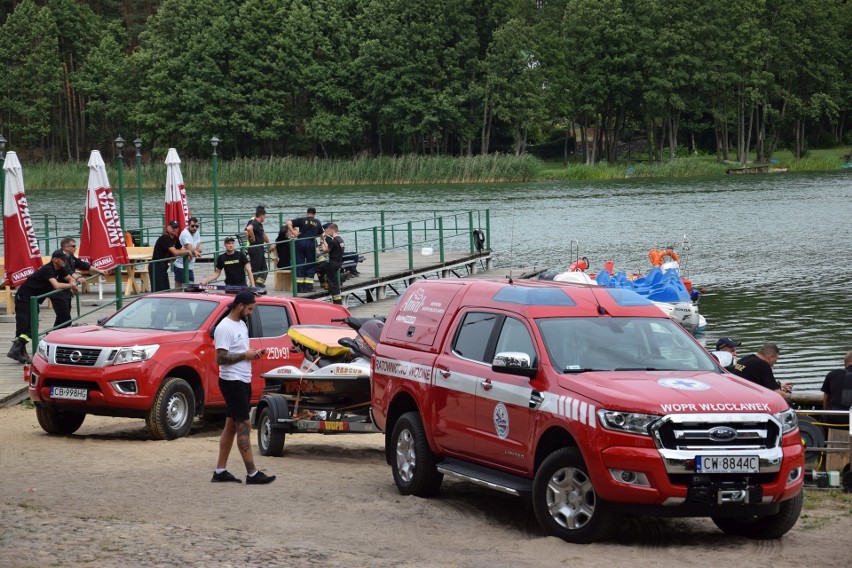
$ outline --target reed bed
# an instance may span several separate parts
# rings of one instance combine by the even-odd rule
[[[485,156],[459,157],[440,157],[409,155],[396,157],[363,158],[350,160],[335,160],[292,158],[240,158],[232,160],[218,160],[218,180],[220,186],[229,187],[332,185],[362,185],[495,182],[535,180],[541,178],[542,162],[529,154],[521,156],[494,154]],[[44,162],[30,165],[23,164],[26,189],[55,188],[59,189],[86,187],[88,179],[88,169],[84,163],[67,163]],[[188,158],[181,161],[181,172],[188,187],[209,187],[213,184],[211,160]],[[164,186],[166,165],[158,160],[141,165],[142,187],[157,188]],[[138,182],[135,161],[127,160],[124,165],[124,188],[135,188]],[[108,164],[108,176],[113,187],[118,187],[118,171],[116,163]]]

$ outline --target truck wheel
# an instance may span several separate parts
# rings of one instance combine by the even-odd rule
[[[146,418],[147,427],[154,438],[170,440],[182,437],[188,434],[191,428],[195,414],[195,396],[191,387],[184,379],[177,377],[167,377],[158,391],[153,404]]]
[[[779,511],[775,514],[764,516],[736,517],[711,517],[714,524],[726,534],[746,537],[753,539],[777,539],[784,535],[794,526],[798,519],[802,509],[804,497],[801,491],[797,496],[781,503]]]
[[[439,489],[443,479],[443,474],[437,471],[435,457],[429,446],[421,419],[417,412],[409,412],[402,415],[394,427],[391,438],[391,443],[395,453],[395,460],[392,465],[393,478],[401,494],[422,497],[427,497],[435,494]]]
[[[50,434],[61,435],[68,435],[72,434],[78,430],[84,421],[86,414],[77,412],[64,411],[38,406],[36,406],[36,413],[38,422],[44,431]]]
[[[549,535],[557,536],[567,542],[583,544],[607,539],[614,529],[616,517],[607,504],[597,496],[586,466],[578,449],[574,447],[566,447],[553,452],[543,462],[536,473],[533,483],[532,500],[534,512],[539,523]]]
[[[261,412],[257,428],[257,443],[261,455],[265,456],[282,457],[286,434],[283,430],[272,428],[272,425],[269,408],[265,407]]]

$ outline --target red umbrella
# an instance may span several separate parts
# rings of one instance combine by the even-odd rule
[[[93,149],[88,164],[90,169],[87,191],[86,209],[79,249],[80,259],[102,270],[107,270],[121,264],[128,264],[128,259],[124,234],[108,179],[104,162],[99,151]]]
[[[165,216],[164,225],[169,223],[172,220],[177,220],[180,225],[178,232],[179,234],[185,229],[190,217],[189,207],[183,179],[180,168],[180,159],[175,148],[169,148],[165,162],[167,166],[165,200]]]
[[[14,286],[19,286],[37,269],[43,265],[42,257],[30,214],[25,192],[21,165],[15,152],[11,151],[6,154],[3,168],[5,173],[4,212],[4,242],[5,272],[3,284]]]

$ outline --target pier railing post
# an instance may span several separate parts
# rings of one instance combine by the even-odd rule
[[[378,279],[380,275],[379,258],[378,233],[378,227],[374,226],[372,231],[373,233],[373,245],[374,267],[374,277]],[[382,238],[384,238],[384,227],[382,224]]]
[[[413,230],[412,221],[407,222],[408,250],[408,269],[412,272],[414,268],[413,251]]]
[[[439,217],[438,220],[439,243],[439,247],[440,261],[443,266],[445,260],[444,240],[443,223],[443,217]]]

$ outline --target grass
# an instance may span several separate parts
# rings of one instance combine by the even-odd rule
[[[584,164],[574,162],[564,167],[560,161],[543,161],[530,155],[493,154],[485,156],[455,157],[407,155],[395,157],[385,156],[347,160],[333,160],[294,158],[243,158],[219,161],[218,183],[223,187],[247,187],[270,186],[422,184],[516,182],[544,180],[600,180],[632,178],[671,178],[725,175],[726,170],[735,165],[718,163],[714,155],[701,155],[682,157],[660,164],[639,162]],[[23,165],[26,190],[51,189],[78,189],[87,186],[89,170],[84,163],[41,162]],[[826,171],[840,168],[849,148],[811,150],[805,159],[795,160],[789,151],[779,151],[772,157],[779,162],[773,167],[785,167],[790,171]],[[190,158],[182,161],[181,172],[187,187],[212,187],[212,165],[210,161]],[[166,165],[159,158],[141,165],[142,186],[146,188],[162,188],[165,182]],[[135,189],[138,183],[135,160],[126,160],[123,178],[125,188]],[[108,164],[108,175],[113,188],[118,187],[118,172],[116,164]]]
[[[852,516],[852,493],[847,493],[840,489],[815,489],[807,488],[805,492],[805,499],[803,509],[799,521],[799,526],[806,530],[817,530],[836,521],[838,517],[847,517]]]

